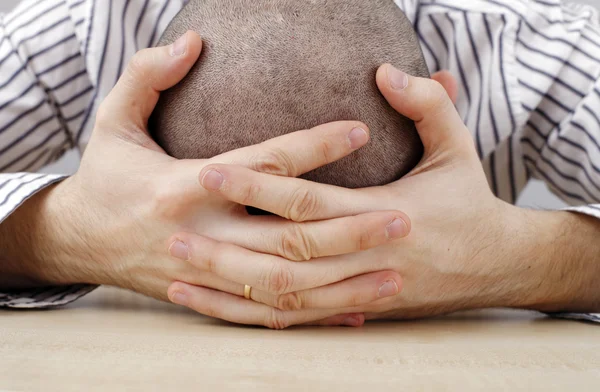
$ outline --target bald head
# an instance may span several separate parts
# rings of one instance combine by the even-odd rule
[[[182,159],[209,158],[234,149],[254,144],[291,132],[338,120],[358,120],[367,124],[371,131],[371,142],[349,157],[306,174],[304,179],[352,188],[382,185],[396,180],[413,168],[422,156],[423,148],[413,123],[394,111],[384,99],[376,87],[375,72],[380,65],[388,62],[415,76],[428,77],[428,71],[416,36],[410,23],[392,0],[199,0],[191,0],[172,22],[161,39],[161,45],[172,43],[187,30],[195,30],[204,39],[204,49],[199,61],[183,81],[162,95],[150,123],[151,131],[156,141],[172,156]]]

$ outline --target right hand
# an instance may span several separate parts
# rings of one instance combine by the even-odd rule
[[[385,295],[396,295],[401,286],[400,276],[394,271],[374,272],[373,267],[345,261],[341,255],[374,247],[407,235],[410,229],[408,217],[398,211],[376,212],[319,222],[296,223],[277,217],[254,217],[247,214],[244,207],[224,200],[206,190],[201,184],[216,178],[198,178],[204,166],[216,163],[234,164],[270,174],[295,177],[344,157],[368,142],[368,128],[359,122],[338,122],[290,134],[256,145],[230,152],[208,160],[177,160],[167,155],[148,135],[147,122],[161,91],[172,87],[184,77],[199,57],[202,41],[195,33],[188,32],[176,46],[148,49],[137,54],[98,112],[94,131],[78,172],[55,188],[49,196],[57,206],[54,210],[60,223],[60,241],[55,242],[61,250],[60,265],[53,269],[53,284],[85,283],[113,285],[129,289],[163,300],[167,300],[167,289],[175,280],[242,296],[245,283],[254,287],[253,298],[270,306],[261,324],[272,327],[310,322],[337,315],[336,309],[370,303],[381,298],[379,288],[390,281],[396,290]],[[326,322],[341,324],[348,315],[341,315]],[[335,241],[341,237],[357,239],[348,247],[349,241]],[[362,323],[360,318],[345,323],[354,326]],[[277,309],[290,307],[298,310],[284,313]],[[396,222],[391,232],[386,229],[391,222]]]

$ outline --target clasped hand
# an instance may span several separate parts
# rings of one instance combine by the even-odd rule
[[[278,328],[308,322],[331,324],[360,325],[364,317],[338,313],[339,308],[366,304],[398,293],[402,282],[397,272],[385,270],[375,263],[349,262],[342,255],[375,247],[408,235],[410,223],[407,216],[398,210],[374,211],[304,223],[305,201],[298,193],[296,208],[287,211],[294,219],[249,216],[243,206],[206,189],[219,182],[217,176],[202,169],[212,164],[233,164],[274,181],[285,176],[295,177],[348,155],[368,142],[368,128],[359,122],[338,122],[294,133],[253,146],[229,152],[209,160],[177,160],[168,156],[148,135],[147,123],[161,91],[170,88],[182,79],[198,59],[203,43],[198,35],[189,31],[173,46],[143,50],[132,59],[120,80],[98,110],[95,127],[78,172],[51,191],[49,203],[56,206],[56,220],[61,222],[61,238],[54,242],[60,264],[46,269],[55,272],[45,280],[55,284],[87,283],[119,286],[167,301],[167,288],[174,282],[185,282],[190,291],[172,286],[171,298],[180,302],[188,301],[203,313],[235,321]],[[258,188],[249,181],[237,182],[237,191],[249,198]],[[256,307],[245,313],[222,303],[224,297],[237,300],[234,305],[243,309],[248,303]],[[252,285],[253,303],[242,298],[245,284]],[[281,309],[303,309],[285,314]]]
[[[387,64],[377,71],[376,81],[381,92],[393,108],[414,121],[426,151],[419,165],[404,178],[387,186],[353,190],[296,179],[297,172],[283,172],[277,177],[240,165],[210,164],[201,171],[202,187],[224,200],[269,211],[292,222],[310,224],[310,229],[295,237],[302,238],[289,252],[278,253],[297,263],[287,263],[286,272],[279,281],[287,285],[305,278],[294,271],[298,265],[311,265],[311,271],[307,278],[314,283],[323,283],[318,268],[331,263],[331,258],[317,250],[331,240],[337,250],[347,250],[340,268],[345,271],[362,268],[363,272],[380,270],[398,272],[403,280],[401,294],[378,299],[368,291],[340,291],[344,282],[319,288],[334,298],[343,293],[345,300],[335,302],[354,305],[335,309],[338,314],[351,315],[362,323],[362,313],[368,318],[420,318],[466,309],[501,306],[528,306],[548,295],[541,271],[521,261],[530,249],[522,245],[534,230],[527,226],[527,213],[496,198],[491,192],[471,135],[453,104],[456,88],[449,74],[436,74],[434,80],[411,77]],[[264,314],[270,308],[227,294],[178,282],[168,289],[172,300],[203,313],[236,322],[262,324],[253,315]],[[379,246],[359,246],[365,237],[336,235],[330,238],[325,235],[336,219],[357,219],[365,214],[380,210],[403,211],[409,217],[397,215],[408,227],[400,230],[403,234],[412,226],[407,237],[393,241],[377,241]],[[252,298],[270,306],[278,327],[289,326],[299,310],[316,307],[310,296],[302,292],[292,292],[279,297],[276,302],[264,301],[261,295]],[[213,270],[233,268],[223,247],[216,253],[208,240],[195,250],[200,253],[209,248]],[[237,243],[256,252],[266,252],[231,232],[222,232],[218,239],[224,243]],[[281,228],[282,221],[253,217],[257,221],[269,222]],[[262,262],[246,259],[253,269]],[[359,223],[346,221],[352,228]],[[322,306],[335,307],[332,301]],[[319,225],[327,230],[317,232]],[[289,157],[286,162],[294,162],[294,157]],[[247,274],[245,283],[252,284]],[[398,278],[392,280],[400,288]]]
[[[378,86],[393,108],[415,121],[426,151],[423,160],[408,176],[389,186],[352,190],[304,181],[295,177],[348,155],[368,142],[368,127],[358,122],[338,122],[294,133],[205,160],[177,160],[166,155],[148,136],[147,122],[161,92],[179,82],[198,59],[203,41],[190,31],[172,46],[143,50],[133,58],[123,76],[98,111],[95,128],[78,173],[53,190],[56,199],[68,201],[63,212],[77,205],[80,211],[63,215],[65,232],[72,233],[65,243],[60,283],[82,282],[115,285],[190,307],[201,313],[234,322],[280,328],[302,323],[359,326],[369,317],[423,317],[469,307],[493,306],[512,293],[507,268],[516,268],[511,274],[524,273],[517,263],[507,266],[496,245],[509,241],[506,221],[518,212],[492,196],[470,136],[443,87],[438,82],[410,77],[386,64],[377,73]],[[244,205],[272,212],[277,216],[249,216]],[[243,298],[244,285],[252,285],[252,302]]]

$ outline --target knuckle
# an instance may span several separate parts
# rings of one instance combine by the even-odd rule
[[[135,89],[137,86],[131,84],[138,83],[142,80],[144,84],[153,85],[156,78],[156,74],[153,70],[159,62],[156,50],[151,48],[141,50],[134,54],[134,55],[129,62],[125,70],[127,77],[123,78],[126,83],[126,87]]]
[[[334,161],[336,157],[335,156],[336,147],[332,140],[323,138],[321,141],[320,146],[320,152],[322,157],[322,161],[325,162],[329,163]]]
[[[256,201],[258,200],[261,192],[261,186],[258,184],[254,183],[252,184],[248,184],[248,185],[242,192],[242,194],[241,201],[243,205],[251,205]]]
[[[295,166],[289,155],[284,151],[278,148],[270,150],[256,158],[252,165],[253,170],[258,172],[288,177],[296,177],[297,175]]]
[[[273,294],[280,295],[289,292],[293,286],[293,274],[290,268],[282,264],[275,264],[270,270],[266,279],[266,283],[265,285],[268,291]]]
[[[354,236],[356,247],[356,251],[362,251],[370,249],[373,237],[373,232],[369,230],[364,228],[360,225],[355,226],[353,225],[350,227],[357,227]]]
[[[144,49],[135,53],[132,57],[128,64],[126,69],[129,74],[136,77],[143,78],[147,76],[148,70],[147,65],[150,49]]]
[[[111,114],[111,110],[107,107],[107,100],[104,100],[99,106],[99,107],[96,113],[96,127],[102,128],[106,126],[108,124],[110,124],[110,120],[112,116]]]
[[[388,297],[390,298],[386,298],[378,300],[375,304],[368,306],[372,307],[372,311],[376,313],[384,313],[394,309],[398,307],[398,302],[397,304],[398,299],[393,297]]]
[[[350,296],[346,305],[346,307],[352,308],[357,307],[369,302],[370,301],[366,300],[365,295],[362,293],[357,293],[355,294]]]
[[[215,272],[215,268],[216,264],[215,259],[215,255],[218,254],[216,249],[212,252],[209,252],[202,257],[202,266],[203,264],[205,272],[213,273]]]
[[[280,330],[287,328],[289,326],[289,322],[287,322],[283,312],[277,309],[272,309],[269,314],[265,324],[266,327],[271,329]]]
[[[155,214],[162,218],[168,218],[173,217],[174,213],[174,209],[177,204],[175,202],[179,196],[173,187],[164,185],[162,186],[155,187],[151,200],[152,200],[152,207]]]
[[[218,266],[220,258],[224,256],[229,250],[229,245],[225,243],[219,242],[215,242],[211,247],[210,245],[206,246],[204,254],[202,257],[202,264],[205,270],[210,273],[218,274],[221,271],[218,271]]]
[[[279,295],[276,300],[276,304],[275,307],[281,310],[286,311],[293,311],[300,310],[304,308],[304,303],[300,294],[295,292]]]
[[[308,189],[304,188],[297,188],[292,195],[286,213],[286,217],[291,220],[297,222],[303,222],[315,216],[319,209],[321,204],[319,198],[312,192]]]
[[[163,183],[158,186],[155,186],[151,198],[152,215],[153,215],[159,218],[168,220],[177,218],[185,207],[189,202],[189,195],[179,189],[171,184],[165,184]]]
[[[439,82],[431,79],[428,83],[428,87],[427,91],[425,108],[427,112],[436,113],[444,109],[447,105],[447,101],[449,101],[449,98],[445,89]]]
[[[306,234],[299,224],[292,224],[281,234],[280,255],[289,260],[296,261],[307,261],[316,256],[313,256],[313,251],[315,247],[309,235]]]

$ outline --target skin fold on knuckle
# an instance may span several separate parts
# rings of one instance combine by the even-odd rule
[[[124,78],[130,83],[139,80],[147,81],[151,79],[150,71],[153,61],[151,53],[151,49],[144,49],[134,54],[134,55],[129,62],[126,68],[126,72],[130,78]]]
[[[353,239],[353,249],[357,251],[362,251],[367,250],[371,248],[374,241],[374,235],[377,233],[372,228],[365,224],[367,222],[359,222],[357,217],[353,217],[352,221],[348,227],[353,229],[354,233],[350,235],[350,238]]]
[[[227,254],[231,249],[229,244],[218,242],[211,245],[213,246],[208,245],[204,248],[200,255],[195,257],[193,252],[191,256],[193,261],[200,257],[199,263],[202,269],[210,273],[215,273],[213,274],[219,275],[219,266],[219,259],[227,257]]]
[[[281,295],[290,292],[294,282],[293,271],[292,273],[291,268],[281,263],[275,263],[266,274],[265,278],[262,279],[262,285],[266,288],[269,293],[276,295]]]
[[[283,150],[279,148],[274,148],[254,159],[252,166],[252,170],[263,173],[286,177],[295,177],[299,174],[296,169],[290,156]]]
[[[348,297],[346,303],[343,307],[349,308],[353,308],[367,304],[371,303],[372,302],[376,299],[373,295],[369,295],[365,293],[360,292],[356,292],[349,296]]]
[[[283,311],[295,311],[300,310],[304,308],[304,302],[301,295],[296,292],[291,292],[283,295],[279,295],[276,300],[276,305],[275,307]]]
[[[243,205],[254,205],[260,198],[262,190],[262,185],[255,183],[247,183],[241,190],[241,195],[240,200]]]
[[[338,144],[329,138],[323,137],[320,141],[318,150],[320,154],[320,162],[329,163],[333,162],[336,157],[336,149],[337,151],[336,145]]]
[[[447,111],[451,105],[449,105],[450,100],[445,89],[439,82],[432,80],[427,80],[425,89],[421,116],[428,116],[421,119],[423,120],[428,117],[434,117]]]
[[[307,261],[314,257],[318,257],[315,251],[315,245],[311,238],[302,228],[299,224],[291,224],[283,231],[281,236],[279,254],[286,259],[293,261]]]
[[[285,312],[275,308],[273,308],[270,310],[264,325],[268,328],[276,330],[282,330],[286,328],[290,325],[285,316]]]
[[[312,192],[310,190],[303,187],[298,187],[293,191],[287,208],[285,214],[286,218],[296,222],[303,222],[309,220],[315,216],[321,205],[319,198]]]

